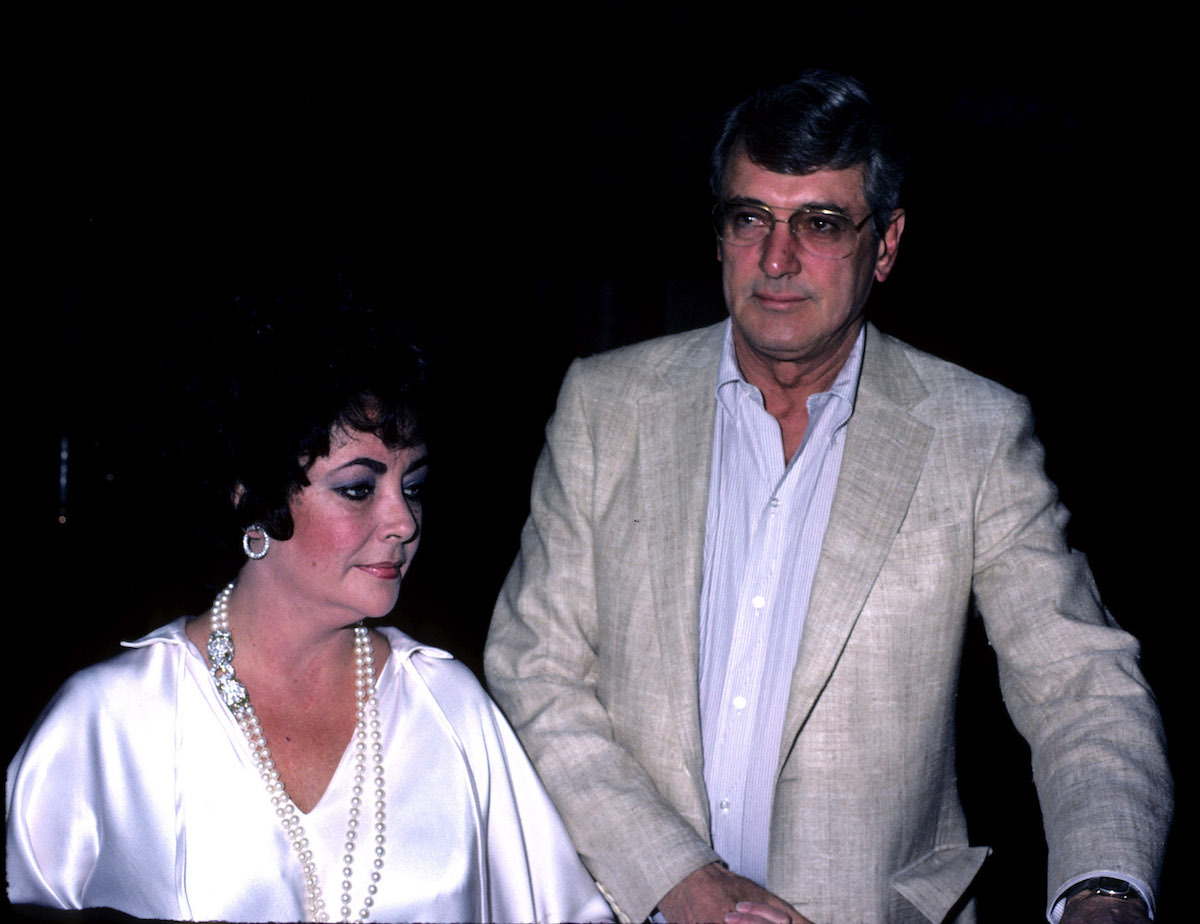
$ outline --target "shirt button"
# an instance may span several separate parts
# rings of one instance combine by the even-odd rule
[[[719,807],[722,812],[728,812],[730,808],[730,802],[728,799],[724,799],[719,803]]]
[[[751,602],[753,606],[757,609],[762,609],[765,605],[765,597],[761,594],[753,597]]]

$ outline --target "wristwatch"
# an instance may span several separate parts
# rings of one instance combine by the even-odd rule
[[[1111,877],[1095,877],[1076,884],[1067,894],[1068,900],[1082,892],[1089,892],[1093,894],[1122,899],[1136,898],[1140,899],[1140,894],[1127,881]]]

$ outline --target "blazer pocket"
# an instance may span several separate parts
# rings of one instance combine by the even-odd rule
[[[991,852],[991,847],[948,847],[936,848],[891,876],[890,882],[892,886],[932,922],[941,922],[966,891]]]

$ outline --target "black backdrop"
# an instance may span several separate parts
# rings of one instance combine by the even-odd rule
[[[707,156],[722,113],[748,91],[817,64],[852,71],[898,116],[915,159],[905,197],[910,216],[896,273],[872,298],[881,327],[1031,396],[1053,475],[1074,515],[1072,540],[1089,555],[1110,609],[1145,642],[1144,663],[1177,743],[1184,709],[1179,594],[1191,470],[1174,436],[1194,426],[1181,346],[1176,275],[1184,269],[1177,89],[1163,44],[1171,23],[1088,20],[1013,9],[926,21],[873,10],[818,15],[689,7],[491,17],[460,9],[440,20],[279,23],[87,22],[41,27],[17,89],[16,135],[30,162],[17,178],[28,259],[15,267],[9,344],[22,417],[15,420],[14,496],[31,509],[34,606],[9,617],[9,644],[39,666],[12,687],[6,756],[66,674],[178,614],[203,610],[230,570],[213,534],[213,496],[203,481],[212,443],[200,408],[205,372],[221,366],[231,295],[249,275],[334,262],[427,326],[444,376],[442,461],[427,509],[425,540],[393,621],[418,637],[450,648],[475,669],[491,605],[516,549],[533,464],[561,375],[572,357],[722,317],[708,223]],[[962,782],[977,840],[998,848],[979,885],[986,900],[1016,899],[1021,920],[1040,914],[1044,853],[1025,753],[994,690],[994,659],[976,631],[964,666]],[[1175,840],[1192,812],[1184,792]],[[1173,867],[1168,866],[1163,910],[1171,908]]]

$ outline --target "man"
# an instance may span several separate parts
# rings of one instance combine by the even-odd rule
[[[954,703],[965,625],[973,602],[985,620],[1010,714],[1029,744],[1050,847],[1048,913],[1052,920],[1147,919],[1172,809],[1158,713],[1136,665],[1137,645],[1102,609],[1086,563],[1063,542],[1066,514],[1044,472],[1027,402],[1000,387],[891,339],[863,320],[869,291],[893,269],[906,218],[899,206],[900,167],[882,124],[857,82],[815,71],[733,110],[714,156],[715,216],[728,322],[576,362],[567,375],[537,470],[521,550],[497,605],[486,653],[486,674],[565,818],[584,860],[622,914],[637,921],[657,911],[669,921],[972,921],[970,886],[988,851],[969,844],[955,785]]]

